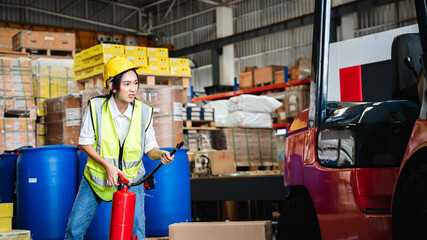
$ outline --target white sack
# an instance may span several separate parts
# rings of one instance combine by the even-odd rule
[[[230,112],[239,111],[252,112],[265,113],[269,113],[274,111],[282,105],[282,103],[274,98],[266,96],[260,96],[247,94],[243,94],[238,96],[230,98]]]
[[[227,120],[225,120],[229,113],[230,101],[228,100],[215,100],[217,101],[212,101],[205,105],[204,108],[210,108],[214,109],[214,113],[215,123],[217,127],[224,127],[225,121]]]
[[[272,128],[272,121],[271,117],[269,113],[255,113],[239,111],[229,113],[226,118],[221,123],[223,127],[232,127],[253,128]]]

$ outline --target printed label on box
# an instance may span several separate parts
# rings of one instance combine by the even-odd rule
[[[29,178],[28,181],[30,183],[37,183],[37,178]]]
[[[81,123],[81,109],[79,108],[67,108],[66,111],[66,126],[79,126]]]
[[[178,102],[175,102],[173,103],[174,107],[174,121],[183,121],[183,120],[182,113],[183,115],[182,108],[182,103]]]

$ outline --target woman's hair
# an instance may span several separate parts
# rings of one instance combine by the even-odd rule
[[[120,90],[120,86],[121,80],[124,74],[130,71],[134,71],[137,76],[138,76],[136,71],[135,69],[132,69],[125,71],[107,80],[107,82],[106,86],[107,86],[109,90],[109,94],[101,96],[107,98],[107,100],[113,96],[114,95],[113,90],[121,91]],[[109,88],[109,82],[113,82],[112,89]],[[106,101],[103,103],[107,105],[105,106],[108,107],[108,102],[110,101]]]

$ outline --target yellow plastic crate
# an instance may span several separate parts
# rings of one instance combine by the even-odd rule
[[[151,57],[148,59],[148,63],[151,67],[152,66],[164,67],[169,68],[169,59],[167,58],[159,58]]]
[[[150,69],[148,65],[144,66],[139,66],[140,68],[136,70],[138,74],[139,73],[148,74]]]
[[[144,66],[148,66],[148,62],[146,57],[138,57],[136,58],[132,61],[131,62],[136,66],[140,66],[138,67]]]
[[[170,69],[167,67],[150,66],[149,67],[149,73],[153,74],[157,74],[166,75],[170,74]]]
[[[170,74],[175,75],[180,75],[191,76],[191,70],[190,68],[180,67],[171,67],[170,70]]]
[[[94,75],[103,74],[104,68],[104,64],[102,63],[103,64],[99,64],[93,67],[93,77]]]
[[[4,218],[13,217],[13,203],[0,203],[0,218]]]
[[[95,66],[101,64],[105,64],[108,60],[112,58],[114,56],[111,54],[99,54],[95,56],[93,56],[93,66]]]
[[[142,57],[147,57],[147,52],[146,47],[141,47],[129,46],[125,46],[125,56]]]
[[[77,52],[79,53],[75,53],[73,58],[74,60],[74,62],[78,62],[82,60],[83,54],[82,52]]]
[[[91,52],[91,48],[87,48],[89,49],[85,49],[80,53],[82,54],[81,59],[82,60],[92,57]]]
[[[170,67],[189,67],[189,59],[183,58],[169,58]]]
[[[74,80],[77,80],[75,81],[80,80],[86,78],[85,74],[85,70],[79,70],[81,71],[76,71],[74,76]]]
[[[124,45],[108,44],[98,44],[98,45],[91,47],[91,56],[95,56],[101,54],[110,54],[114,56],[124,56]]]
[[[168,49],[166,48],[147,48],[147,57],[164,58],[168,58]]]
[[[93,65],[93,58],[91,58],[93,57],[82,60],[82,69],[86,69],[92,67]]]
[[[12,217],[0,217],[0,232],[4,232],[11,231],[12,229]]]

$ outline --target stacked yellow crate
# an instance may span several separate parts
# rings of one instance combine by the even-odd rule
[[[2,232],[11,231],[12,227],[13,208],[13,203],[0,203],[0,232]]]
[[[125,46],[121,45],[109,44],[100,44],[84,50],[74,55],[74,64],[75,80],[80,80],[92,77],[103,73],[103,69],[104,65],[108,60],[114,56],[118,56],[125,57]]]
[[[131,61],[134,65],[140,67],[137,71],[138,73],[142,73],[146,74],[149,73],[148,61],[147,54],[147,48],[145,47],[125,46],[125,55],[127,59]]]
[[[169,75],[170,73],[169,62],[168,53],[168,49],[164,48],[147,48],[147,53],[149,68],[149,73],[152,74]]]
[[[189,59],[181,58],[170,58],[169,60],[170,70],[170,74],[175,75],[182,75],[191,76],[191,70],[189,66]]]

